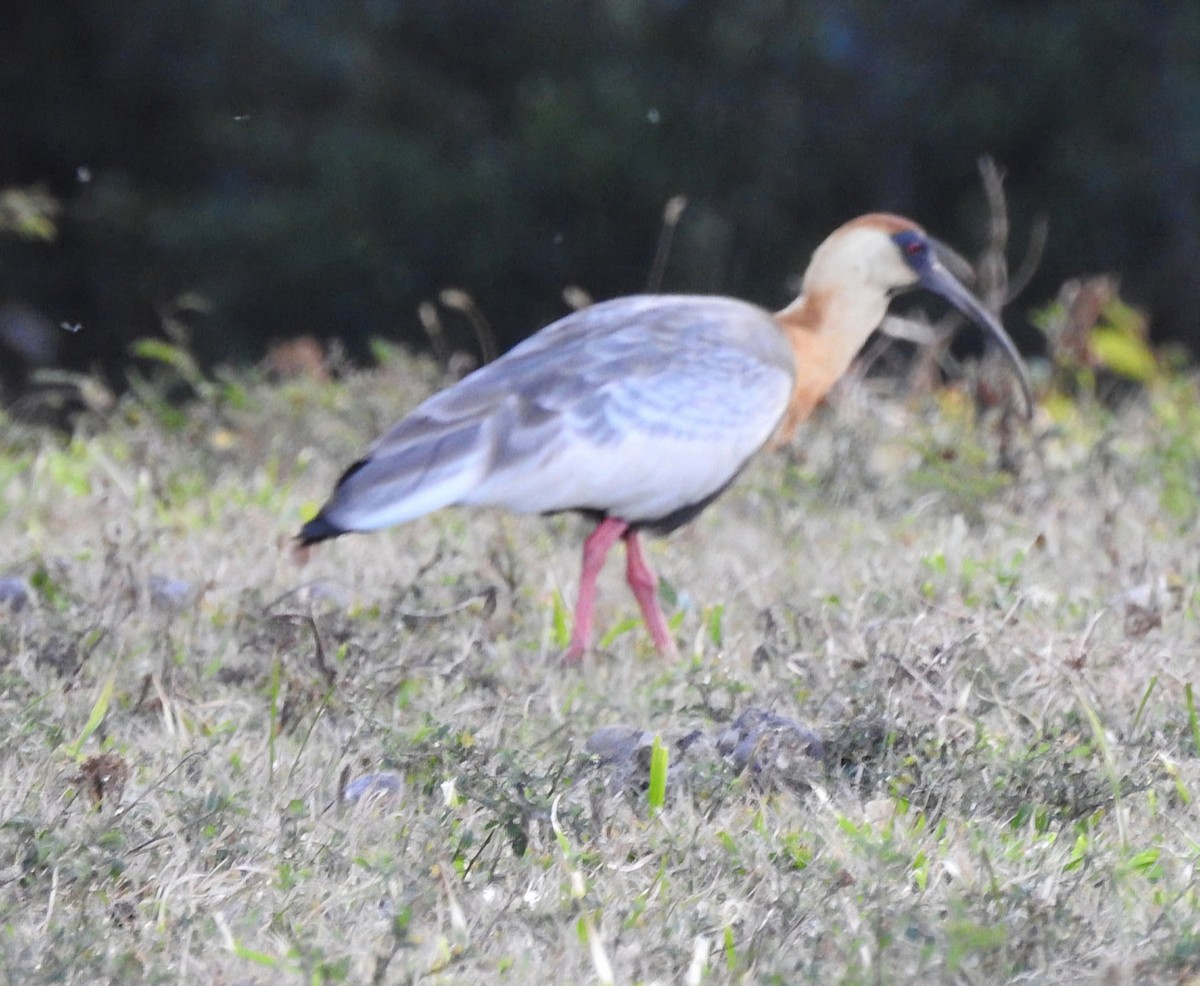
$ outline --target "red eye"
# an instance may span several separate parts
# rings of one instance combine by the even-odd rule
[[[893,241],[900,250],[905,262],[915,270],[921,271],[929,262],[928,258],[930,253],[929,244],[925,237],[918,231],[910,229],[901,231],[893,236]]]

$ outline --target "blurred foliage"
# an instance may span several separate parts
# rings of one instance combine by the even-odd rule
[[[1130,320],[1135,311],[1122,304],[1120,309],[1112,314],[1109,321],[1097,327],[1093,332],[1092,343],[1100,362],[1122,376],[1143,383],[1148,382],[1157,372],[1157,359],[1144,338],[1131,329],[1138,322]]]
[[[369,0],[356,4],[248,3],[244,0],[47,4],[16,0],[0,11],[1,189],[42,189],[55,205],[20,236],[0,227],[0,301],[32,305],[50,323],[83,327],[52,345],[66,365],[124,361],[129,341],[161,330],[163,305],[186,293],[206,301],[186,314],[200,361],[259,358],[271,341],[304,334],[342,338],[361,357],[377,335],[426,345],[416,306],[450,287],[469,292],[503,348],[566,310],[561,291],[577,284],[597,299],[645,287],[664,203],[678,193],[689,199],[665,272],[664,289],[729,292],[775,306],[786,301],[813,245],[836,224],[864,210],[889,209],[911,214],[965,249],[978,242],[984,211],[974,165],[980,153],[992,153],[1008,170],[1008,193],[1017,230],[1042,211],[1051,217],[1051,246],[1030,297],[1047,297],[1067,276],[1116,270],[1136,303],[1149,305],[1157,333],[1194,341],[1200,310],[1200,8],[1193,3],[1098,0],[1092,4],[923,0],[897,6],[854,0],[581,0]],[[450,347],[478,352],[477,332],[459,312],[445,313]]]
[[[1124,300],[1115,279],[1107,276],[1068,281],[1061,287],[1057,300],[1033,312],[1030,317],[1045,337],[1047,353],[1055,371],[1055,391],[1062,398],[1098,397],[1111,403],[1130,393],[1135,386],[1145,387],[1172,368],[1170,359],[1162,362],[1150,344],[1148,319],[1144,313]]]
[[[33,187],[27,189],[11,188],[0,192],[0,234],[8,233],[27,239],[53,241],[57,234],[56,219],[60,211],[59,202],[43,188]]]

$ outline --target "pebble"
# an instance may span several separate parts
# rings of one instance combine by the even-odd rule
[[[15,613],[24,609],[31,602],[31,591],[26,581],[22,578],[14,576],[0,577],[0,607],[6,607]]]

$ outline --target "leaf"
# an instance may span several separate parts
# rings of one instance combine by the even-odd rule
[[[967,957],[994,951],[1002,947],[1007,942],[1007,930],[1002,926],[986,925],[967,920],[956,920],[949,923],[946,928],[947,945],[946,964],[953,973],[960,968]]]
[[[33,186],[25,189],[11,188],[0,192],[0,232],[11,232],[24,239],[50,242],[56,239],[58,231],[55,220],[61,212],[61,204],[41,186]]]
[[[141,338],[131,344],[130,349],[133,355],[162,364],[176,371],[180,378],[199,392],[204,389],[205,382],[203,373],[194,357],[184,349],[163,340],[151,338]]]
[[[1157,360],[1151,348],[1140,338],[1130,332],[1108,325],[1095,327],[1091,336],[1091,343],[1094,353],[1103,365],[1114,372],[1141,383],[1149,382],[1157,372]]]
[[[106,714],[111,698],[114,687],[115,679],[110,677],[103,687],[99,696],[93,706],[88,720],[83,729],[75,741],[67,747],[67,753],[73,759],[79,760],[83,746],[100,725]]]
[[[710,638],[714,645],[719,648],[723,646],[723,620],[725,609],[724,604],[718,604],[709,609],[707,617],[707,627]]]
[[[251,963],[269,968],[279,968],[281,964],[279,959],[267,953],[251,949],[236,942],[230,947],[234,955]]]

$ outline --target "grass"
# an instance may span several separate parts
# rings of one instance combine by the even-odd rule
[[[180,415],[145,384],[103,418],[82,418],[73,437],[4,420],[0,436],[0,575],[17,579],[26,602],[0,603],[0,967],[11,982],[1085,983],[1189,982],[1199,977],[1200,733],[1191,689],[1197,676],[1200,448],[1187,425],[1200,413],[1194,382],[1175,379],[1117,413],[1069,406],[1023,435],[1019,476],[995,472],[993,438],[951,400],[934,409],[874,397],[819,416],[786,453],[763,456],[719,503],[669,541],[651,545],[685,658],[669,664],[654,656],[615,563],[601,581],[601,653],[575,672],[558,667],[584,527],[580,521],[448,511],[372,537],[342,539],[298,565],[289,540],[344,466],[381,426],[438,384],[430,365],[396,356],[380,371],[325,385],[218,379]],[[728,753],[731,723],[755,708],[817,729],[824,752],[814,759],[782,729]],[[602,732],[623,753],[597,756],[588,741]]]

